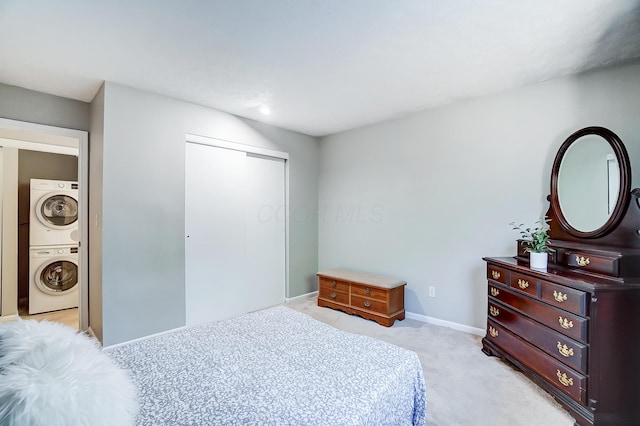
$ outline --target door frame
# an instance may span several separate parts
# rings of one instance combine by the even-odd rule
[[[186,133],[185,136],[186,143],[191,143],[229,149],[237,151],[282,159],[284,160],[285,180],[285,210],[284,214],[285,226],[285,299],[286,301],[290,294],[289,273],[289,249],[290,243],[289,238],[290,232],[289,225],[290,221],[289,202],[289,154],[286,152],[239,143],[216,138],[208,137]]]
[[[88,308],[89,304],[88,283],[89,276],[88,271],[89,246],[88,242],[89,206],[88,200],[89,194],[89,135],[87,131],[78,130],[14,120],[0,118],[0,137],[15,141],[18,148],[24,143],[24,149],[39,151],[47,150],[46,145],[51,145],[51,152],[59,151],[59,147],[67,147],[71,146],[65,137],[77,141],[78,157],[79,209],[78,219],[80,236],[79,245],[81,247],[78,265],[80,281],[79,294],[79,329],[83,331],[89,329],[89,321]],[[1,303],[0,320],[7,316],[17,315],[17,300],[5,300],[2,296]],[[0,291],[3,295],[8,293],[17,295],[17,283],[6,283],[0,282]],[[12,291],[8,291],[8,286],[12,286]],[[5,310],[12,313],[5,315]],[[47,136],[52,142],[47,141]]]

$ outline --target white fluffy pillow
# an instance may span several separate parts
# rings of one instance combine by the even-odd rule
[[[134,425],[138,407],[135,388],[125,371],[117,367],[107,355],[101,352],[95,340],[68,327],[58,323],[21,320],[0,325],[0,425],[38,426],[99,425]]]

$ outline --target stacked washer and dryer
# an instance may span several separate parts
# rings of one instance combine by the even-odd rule
[[[30,250],[29,265],[29,314],[34,314],[77,307],[79,299],[78,251],[79,232],[78,223],[78,182],[38,179],[30,179],[30,214],[29,237]]]

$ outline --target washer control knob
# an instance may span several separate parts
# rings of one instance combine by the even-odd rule
[[[65,185],[62,183],[58,183],[58,187],[60,188],[64,188]]]
[[[59,249],[57,250],[58,254],[62,254],[64,253],[64,249]]]

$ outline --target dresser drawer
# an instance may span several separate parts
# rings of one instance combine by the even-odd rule
[[[487,264],[487,277],[488,279],[500,282],[507,285],[507,270],[500,268],[490,264]]]
[[[561,264],[577,269],[582,269],[611,276],[619,276],[619,261],[618,257],[610,257],[593,255],[589,253],[578,251],[566,250],[561,258]]]
[[[587,319],[553,307],[545,304],[527,296],[516,294],[514,292],[494,286],[489,284],[489,294],[496,291],[491,288],[497,289],[499,293],[493,297],[505,304],[541,323],[567,336],[584,343],[587,343]],[[492,305],[490,300],[489,307],[489,315],[493,317],[499,316],[500,312],[499,307]]]
[[[544,281],[541,281],[541,300],[565,310],[575,313],[579,315],[586,316],[587,312],[587,304],[590,299],[590,295],[587,293]]]
[[[336,290],[331,288],[327,288],[326,286],[320,286],[318,297],[324,299],[334,302],[339,303],[345,304],[349,304],[349,294],[341,291]]]
[[[380,313],[385,315],[389,314],[388,309],[388,305],[384,302],[373,299],[356,296],[352,295],[351,300],[351,305],[355,308],[364,309]]]
[[[356,284],[351,284],[351,294],[355,296],[361,296],[367,298],[372,298],[384,301],[386,301],[388,293],[388,290]]]
[[[512,272],[510,274],[510,286],[514,288],[519,291],[527,293],[537,298],[538,292],[538,279],[525,275]]]
[[[319,290],[324,289],[322,288],[345,292],[349,293],[349,286],[350,286],[349,282],[323,277],[319,277]]]
[[[584,404],[586,400],[587,378],[583,375],[557,361],[548,355],[518,337],[499,325],[498,323],[492,321],[488,321],[487,326],[487,338],[521,363],[543,378],[549,383],[573,399]]]
[[[526,340],[568,366],[580,372],[586,373],[587,361],[587,346],[577,342],[553,330],[509,309],[503,305],[498,304],[490,301],[490,305],[497,306],[500,311],[499,316],[491,318],[515,334],[521,336],[527,336]]]

